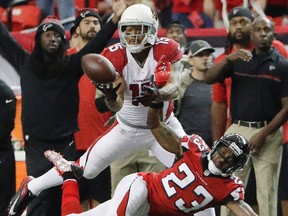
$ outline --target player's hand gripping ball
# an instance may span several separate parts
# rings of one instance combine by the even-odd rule
[[[99,54],[91,53],[83,56],[81,62],[82,68],[84,72],[90,80],[94,83],[110,83],[114,81],[116,77],[116,72],[114,67],[110,61],[105,57]]]

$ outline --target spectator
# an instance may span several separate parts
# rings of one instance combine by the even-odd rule
[[[187,53],[188,55],[187,46],[188,46],[187,41],[187,37],[186,33],[185,26],[181,24],[177,21],[170,22],[166,29],[166,36],[167,38],[175,40],[180,46],[181,51],[183,55],[182,56],[181,63],[182,65],[180,70],[181,72],[182,73],[185,69],[190,70],[190,66],[188,62],[188,60]],[[177,97],[174,101],[174,113],[177,117],[178,103]]]
[[[41,9],[42,13],[42,18],[44,18],[48,16],[53,16],[55,15],[54,10],[55,12],[55,5],[57,1],[57,3],[58,15],[60,20],[64,20],[64,19],[73,17],[75,13],[75,8],[74,1],[72,0],[64,0],[66,1],[60,0],[36,0],[36,5]],[[72,26],[70,25],[66,26],[65,25],[65,29],[68,29]]]
[[[250,38],[251,24],[254,18],[252,14],[248,8],[240,7],[236,7],[231,10],[229,14],[229,30],[227,39],[227,43],[225,48],[225,52],[218,57],[215,61],[215,63],[219,62],[232,52],[234,52],[242,48],[249,50],[253,50],[253,44]],[[230,98],[231,82],[231,78],[226,78],[224,82],[218,83],[213,84],[212,109],[212,131],[213,141],[218,140],[224,133],[228,126],[229,127],[231,123],[230,110]],[[246,198],[246,202],[250,204],[254,209],[255,212],[257,208],[256,193],[256,186],[253,167],[249,176],[249,180],[245,186]],[[272,46],[275,47],[283,56],[287,56],[285,46],[279,41],[273,39]],[[286,197],[285,192],[285,185],[284,188],[281,192],[282,196]]]
[[[275,50],[271,46],[274,36],[274,26],[272,22],[266,18],[259,17],[253,22],[251,35],[255,47],[252,53],[244,49],[239,50],[226,56],[226,58],[211,67],[211,68],[206,74],[205,80],[210,83],[220,80],[231,75],[233,85],[231,93],[231,115],[233,124],[229,127],[225,133],[229,133],[236,131],[248,138],[251,148],[252,156],[246,169],[238,173],[242,180],[247,181],[247,180],[252,163],[255,170],[257,190],[257,199],[259,206],[260,215],[277,215],[277,196],[278,184],[282,152],[281,141],[282,143],[282,133],[279,129],[287,119],[288,99],[287,95],[288,81],[288,77],[286,72],[288,65],[288,61]],[[249,111],[246,109],[241,109],[241,107],[250,107]]]
[[[203,12],[203,8],[204,0],[195,1],[189,0],[173,0],[172,15],[172,21],[178,21],[182,24],[187,28],[212,28],[213,26],[213,22],[212,18],[207,15]]]
[[[16,111],[16,99],[14,94],[12,90],[4,81],[0,80],[0,153],[0,186],[1,190],[0,191],[0,215],[5,216],[8,214],[7,210],[10,200],[13,196],[15,194],[16,182],[15,162],[14,151],[11,140],[11,133],[14,128],[14,123]]]
[[[172,14],[171,10],[172,8],[172,4],[173,0],[153,0],[155,7],[156,10],[159,18],[160,26],[163,28],[167,28],[167,27],[172,21]]]
[[[91,52],[98,53],[102,51],[116,30],[119,18],[126,5],[123,0],[115,3],[116,12],[114,18],[108,23],[103,28],[96,36],[93,40],[78,53],[67,57],[66,55],[66,43],[65,32],[58,20],[52,19],[46,19],[37,29],[35,37],[35,46],[31,55],[22,48],[12,37],[2,23],[0,23],[0,34],[2,39],[0,43],[0,53],[15,69],[19,74],[21,78],[22,102],[22,120],[23,132],[25,140],[26,165],[28,174],[36,177],[41,175],[51,168],[51,163],[47,163],[42,153],[48,149],[56,149],[69,159],[75,159],[75,155],[74,133],[78,130],[77,119],[79,98],[78,95],[78,82],[83,73],[81,67],[81,57],[86,54]],[[61,209],[60,205],[61,201],[61,187],[48,189],[35,199],[29,206],[27,215],[59,215]],[[11,209],[10,214],[14,213],[14,209]]]
[[[104,125],[111,116],[111,112],[100,113],[95,106],[96,88],[91,82],[87,76],[83,75],[80,79],[78,86],[79,90],[79,106],[78,121],[79,131],[75,133],[75,138],[76,148],[79,158],[89,148],[90,144],[104,133],[108,129]],[[101,28],[102,24],[101,19],[96,9],[88,8],[83,8],[76,11],[74,26],[70,29],[71,36],[69,53],[80,51],[83,47],[97,35]],[[101,172],[97,178],[90,180],[84,180],[84,177],[80,182],[80,200],[82,205],[82,209],[86,211],[91,207],[110,199],[110,192],[111,188],[110,177],[110,171],[107,167],[103,172]],[[105,104],[104,101],[101,103]]]
[[[262,8],[266,15],[272,17],[274,22],[275,22],[280,25],[287,25],[288,20],[287,15],[288,17],[288,7],[287,0],[259,0],[256,2],[258,2],[261,8]]]
[[[222,28],[226,27],[225,22],[227,21],[226,17],[228,12],[232,10],[233,8],[238,7],[243,7],[248,8],[249,4],[248,6],[249,1],[241,0],[232,0],[234,1],[226,0],[204,0],[204,12],[208,15],[213,18],[214,22],[214,27],[217,28]],[[224,18],[223,16],[224,14]]]
[[[248,8],[241,7],[236,7],[231,10],[229,14],[229,30],[226,44],[225,48],[225,52],[216,59],[214,63],[217,63],[226,57],[227,55],[240,49],[252,50],[253,46],[251,43],[250,34],[251,28],[251,24],[254,19],[253,15]],[[230,109],[227,113],[227,107],[230,107],[230,98],[231,80],[232,79],[228,78],[223,81],[225,82],[213,84],[213,94],[212,101],[213,99],[212,108],[212,137],[214,141],[219,139],[224,134],[227,125],[230,126],[231,120],[227,119],[227,116],[230,117]]]
[[[5,8],[7,8],[11,0],[4,0],[0,1],[0,7]]]
[[[197,135],[186,136],[182,139],[169,127],[165,123],[160,120],[161,106],[158,102],[157,108],[149,109],[147,122],[154,136],[165,149],[175,153],[175,162],[172,167],[158,174],[154,173],[139,173],[131,174],[123,179],[118,186],[114,196],[110,201],[104,203],[89,211],[82,214],[69,214],[72,213],[79,213],[79,204],[77,196],[77,182],[70,178],[65,181],[63,187],[63,202],[62,215],[130,215],[135,215],[139,216],[152,215],[197,215],[196,212],[215,205],[224,204],[232,210],[238,216],[248,216],[256,215],[248,204],[243,201],[244,195],[241,180],[232,174],[234,171],[242,169],[249,158],[249,149],[247,140],[239,134],[227,134],[217,141],[211,151],[204,141]],[[58,164],[64,164],[69,167],[70,163],[62,158],[62,156],[54,152],[50,154],[57,158]]]
[[[199,134],[210,147],[212,147],[211,126],[211,118],[210,116],[211,104],[212,86],[207,84],[203,81],[204,79],[204,75],[208,70],[211,65],[212,60],[211,58],[212,54],[215,50],[208,42],[201,40],[197,40],[192,42],[189,46],[188,61],[191,66],[191,70],[186,70],[182,72],[181,77],[181,87],[179,93],[178,106],[178,118],[183,128],[187,134]]]
[[[175,40],[180,46],[180,48],[183,54],[184,54],[185,48],[187,44],[187,38],[185,29],[184,25],[180,24],[178,21],[174,21],[169,24],[166,29],[166,36],[167,38]]]

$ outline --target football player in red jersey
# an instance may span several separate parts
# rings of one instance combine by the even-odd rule
[[[68,214],[74,212],[73,207],[64,211],[69,215],[110,215],[129,216],[135,215],[140,216],[155,215],[159,216],[164,215],[174,216],[185,215],[191,215],[197,212],[215,205],[225,205],[232,210],[234,214],[240,216],[257,215],[248,204],[244,202],[244,188],[241,180],[232,174],[235,171],[241,170],[249,159],[249,148],[247,140],[242,136],[238,134],[227,134],[219,139],[211,150],[200,136],[193,134],[182,139],[164,122],[160,120],[162,113],[162,109],[163,103],[154,103],[149,110],[147,123],[150,128],[152,133],[162,147],[171,152],[175,152],[175,162],[173,166],[162,172],[158,173],[137,173],[126,176],[119,184],[112,199],[87,212],[80,214]],[[64,206],[77,206],[77,186],[75,189],[75,181],[67,180],[63,186],[63,202]],[[75,204],[71,205],[72,200]]]
[[[161,147],[147,126],[146,122],[148,111],[148,106],[152,100],[157,99],[164,102],[163,113],[163,118],[168,125],[175,130],[180,138],[186,135],[179,122],[173,115],[173,107],[172,100],[176,98],[179,89],[180,77],[179,73],[181,65],[180,60],[182,56],[179,46],[176,42],[167,38],[157,38],[158,21],[154,12],[147,6],[140,4],[136,4],[127,8],[122,15],[118,27],[120,38],[120,42],[109,47],[101,53],[110,60],[118,73],[116,80],[112,85],[98,85],[105,95],[105,101],[108,108],[113,112],[117,112],[115,124],[110,127],[108,132],[94,143],[79,160],[79,164],[84,167],[84,171],[83,176],[88,179],[94,178],[113,161],[144,148],[150,149],[160,161],[168,167],[171,167],[174,161],[174,155]],[[63,184],[63,179],[56,169],[52,169],[40,177],[33,179],[29,178],[22,186],[18,193],[19,195],[23,191],[27,192],[18,199],[16,201],[21,203],[25,198],[25,194],[29,194],[37,195],[42,191],[53,186]],[[150,85],[152,75],[160,89],[147,90],[145,87]]]

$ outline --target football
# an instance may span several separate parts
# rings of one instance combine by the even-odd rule
[[[82,68],[84,72],[91,81],[98,83],[110,83],[114,81],[116,77],[116,74],[115,69],[111,62],[105,57],[99,54],[91,53],[83,56],[81,62]]]

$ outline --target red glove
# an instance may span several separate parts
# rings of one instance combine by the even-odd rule
[[[155,83],[158,88],[161,87],[163,87],[167,82],[170,76],[171,71],[171,63],[167,61],[166,60],[166,56],[164,55],[162,55],[156,66],[154,73],[155,77]]]

